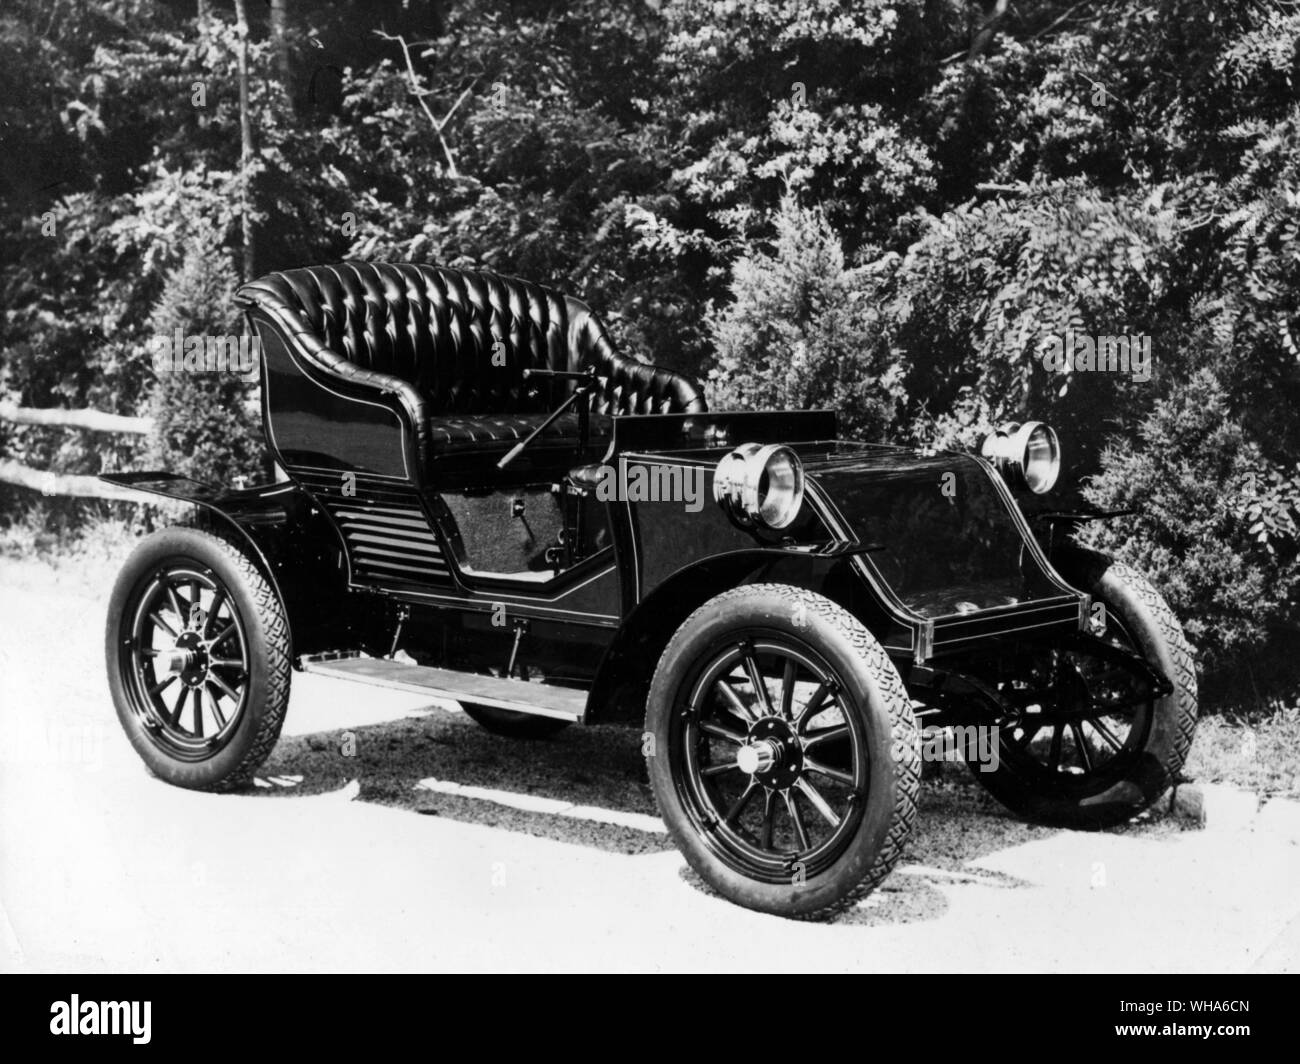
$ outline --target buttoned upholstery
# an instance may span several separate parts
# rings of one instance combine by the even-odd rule
[[[546,414],[465,417],[443,417],[430,419],[431,446],[440,454],[461,453],[487,448],[504,450],[527,436],[546,421]],[[565,414],[547,426],[533,447],[571,446],[580,436],[577,415]],[[610,436],[609,418],[592,416],[588,431],[594,439],[603,440]]]
[[[424,264],[346,262],[339,265],[295,269],[269,274],[240,288],[242,303],[263,309],[325,369],[352,381],[392,391],[397,380],[416,421],[419,448],[430,461],[450,451],[511,445],[538,425],[574,386],[523,377],[528,368],[580,371],[595,366],[599,384],[589,400],[593,415],[704,412],[707,408],[699,388],[684,376],[615,351],[606,330],[584,303],[547,287],[487,272],[449,269]],[[573,443],[577,434],[577,418],[561,418],[541,442]],[[608,428],[607,420],[593,417],[594,431]]]

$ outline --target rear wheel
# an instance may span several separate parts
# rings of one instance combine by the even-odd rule
[[[117,714],[134,748],[155,775],[184,788],[224,790],[246,783],[277,741],[287,706],[290,686],[289,629],[279,598],[252,560],[232,543],[197,529],[176,527],[161,530],[141,541],[120,572],[110,600],[106,637],[107,672]]]
[[[671,639],[656,669],[648,700],[645,743],[651,786],[670,833],[692,867],[718,892],[747,908],[807,919],[835,913],[871,891],[898,861],[912,825],[920,778],[916,723],[899,674],[879,644],[854,617],[824,597],[787,585],[755,584],[724,592],[693,613]]]

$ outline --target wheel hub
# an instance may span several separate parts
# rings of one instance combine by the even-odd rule
[[[757,721],[750,727],[747,742],[738,750],[736,763],[740,770],[752,776],[755,781],[767,787],[781,789],[788,788],[799,778],[803,767],[803,749],[790,723],[780,717],[766,716]]]
[[[207,677],[209,670],[208,650],[197,631],[186,631],[179,636],[174,647],[160,656],[167,672],[178,675],[182,682],[191,687],[198,687]]]
[[[781,747],[770,740],[761,740],[741,747],[737,754],[737,763],[741,770],[752,775],[761,772],[770,772],[780,760]]]

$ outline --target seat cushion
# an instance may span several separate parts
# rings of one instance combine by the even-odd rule
[[[427,419],[434,463],[440,456],[470,452],[496,453],[508,450],[546,421],[547,414],[520,414],[516,415],[487,415],[471,417],[434,417]],[[577,414],[568,414],[560,417],[531,445],[530,449],[573,448],[580,442],[579,421]],[[611,432],[610,420],[606,417],[592,416],[589,420],[589,436],[592,441],[608,438]]]
[[[572,382],[526,381],[525,369],[569,370],[595,369],[599,385],[589,401],[593,413],[616,415],[705,412],[707,406],[697,384],[679,374],[616,351],[605,327],[582,301],[542,285],[479,270],[460,270],[413,263],[352,263],[295,269],[270,274],[244,285],[237,296],[245,306],[257,306],[337,373],[337,362],[361,371],[398,379],[416,391],[428,417],[469,418],[547,413],[572,392]]]

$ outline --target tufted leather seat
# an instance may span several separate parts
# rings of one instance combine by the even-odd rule
[[[599,383],[589,405],[595,415],[704,412],[707,408],[699,388],[686,377],[615,351],[606,330],[583,302],[544,286],[486,272],[449,269],[424,264],[346,262],[339,265],[295,269],[269,274],[240,288],[239,301],[267,312],[318,364],[333,374],[390,392],[400,387],[415,422],[422,464],[434,464],[442,454],[502,450],[526,435],[572,390],[572,383],[524,380],[523,370],[530,368],[578,371],[595,366]],[[561,418],[538,444],[573,446],[577,439],[577,417]],[[608,431],[608,419],[592,417],[593,432]]]
[[[527,436],[546,420],[545,414],[464,418],[460,417],[435,418],[430,421],[431,443],[436,452],[446,454],[486,449],[505,449]],[[572,447],[580,436],[577,415],[563,415],[549,426],[533,444],[535,448],[562,446]],[[606,440],[610,434],[609,418],[593,417],[589,425],[589,436],[595,440]]]

